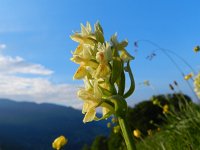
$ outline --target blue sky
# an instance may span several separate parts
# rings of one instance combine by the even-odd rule
[[[79,81],[73,81],[72,78],[77,66],[69,60],[71,56],[70,50],[74,50],[77,44],[69,38],[73,31],[80,30],[80,23],[84,24],[88,21],[92,24],[99,20],[104,29],[104,35],[108,41],[111,35],[117,32],[120,40],[128,39],[129,43],[128,50],[137,58],[132,62],[132,66],[136,82],[136,91],[129,101],[130,106],[140,100],[148,98],[153,94],[171,92],[167,85],[175,80],[180,84],[181,90],[193,97],[192,93],[185,83],[177,70],[164,54],[152,45],[146,42],[140,42],[135,54],[134,41],[143,39],[152,41],[164,48],[172,50],[190,63],[197,72],[200,68],[199,59],[200,55],[193,52],[193,48],[200,43],[199,37],[200,33],[200,21],[199,19],[200,13],[199,9],[200,1],[196,0],[191,1],[181,0],[174,1],[172,0],[165,1],[157,0],[152,1],[144,0],[112,0],[108,1],[104,0],[70,0],[62,0],[58,1],[52,0],[28,0],[0,0],[0,52],[1,56],[0,67],[0,75],[4,81],[0,81],[0,87],[4,89],[0,94],[1,97],[6,97],[18,100],[24,100],[40,102],[48,102],[62,104],[75,107],[80,107],[81,105],[77,99],[75,93],[78,87],[83,83]],[[192,72],[183,63],[173,56],[177,63],[179,64],[186,74]],[[145,80],[149,80],[156,90],[138,85]],[[145,57],[155,51],[156,55],[150,62]]]

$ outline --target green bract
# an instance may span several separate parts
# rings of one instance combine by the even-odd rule
[[[81,24],[81,32],[77,32],[71,35],[71,39],[80,44],[77,47],[73,53],[72,51],[73,57],[70,59],[74,62],[80,65],[74,75],[73,79],[83,79],[86,86],[78,91],[78,97],[84,101],[82,112],[85,116],[82,122],[88,122],[94,120],[99,120],[107,118],[111,115],[114,114],[118,116],[124,116],[126,112],[127,108],[127,104],[125,98],[129,97],[133,93],[135,86],[133,77],[130,66],[130,62],[134,57],[127,52],[125,48],[128,44],[127,40],[121,41],[123,42],[118,42],[116,34],[112,36],[110,41],[105,41],[102,27],[99,23],[95,23],[93,32],[91,25],[87,22],[86,26]],[[129,90],[125,94],[125,72],[128,72],[131,81],[131,85]],[[103,115],[101,119],[96,117],[96,108],[101,106]]]

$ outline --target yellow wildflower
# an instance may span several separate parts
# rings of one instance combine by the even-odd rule
[[[60,136],[54,140],[52,144],[52,147],[57,150],[60,150],[63,146],[67,144],[68,140],[63,136]]]
[[[195,77],[194,82],[194,90],[199,98],[200,100],[200,73],[197,73],[199,74]]]
[[[166,103],[163,107],[163,112],[164,114],[169,112],[169,107]]]
[[[186,80],[188,80],[192,78],[193,76],[193,74],[191,73],[187,75],[183,78]]]
[[[158,126],[157,131],[159,132],[161,130]]]
[[[136,138],[140,138],[141,137],[141,133],[139,129],[135,129],[133,132],[133,134]]]
[[[196,46],[194,49],[194,52],[199,52],[200,50],[200,46]]]

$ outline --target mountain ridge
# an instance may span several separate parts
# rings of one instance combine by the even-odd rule
[[[75,109],[71,107],[67,107],[63,106],[46,103],[39,104],[32,102],[17,102],[10,99],[0,99],[0,149],[7,150],[18,150],[20,145],[20,150],[34,150],[51,149],[51,143],[56,137],[60,135],[64,135],[68,138],[69,142],[66,147],[65,150],[74,149],[80,149],[85,144],[90,144],[95,136],[100,134],[104,135],[108,135],[109,130],[106,127],[107,121],[95,122],[87,123],[85,125],[82,121],[84,117],[80,110]],[[14,149],[9,147],[9,145],[14,145]]]

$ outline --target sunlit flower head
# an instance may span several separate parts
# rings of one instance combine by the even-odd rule
[[[60,136],[54,140],[52,144],[52,147],[57,150],[60,150],[63,146],[67,144],[68,140],[63,136]]]
[[[135,129],[133,132],[133,134],[136,138],[140,138],[141,137],[141,133],[139,129]]]
[[[193,73],[189,73],[191,74],[185,75],[184,79],[187,80],[191,79],[193,77]]]
[[[199,98],[200,100],[200,73],[198,73],[195,78],[194,81],[194,90]]]

